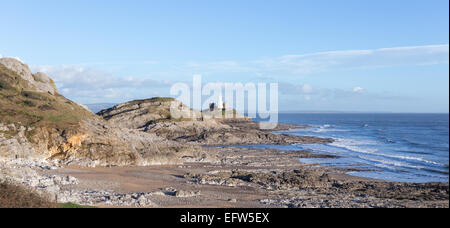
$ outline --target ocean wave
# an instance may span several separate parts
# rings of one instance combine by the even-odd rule
[[[303,131],[317,133],[337,132],[348,132],[351,130],[345,129],[336,128],[336,126],[335,125],[325,124],[323,125],[310,125],[310,127],[308,128],[303,129],[299,129],[299,131]]]
[[[419,170],[442,175],[447,175],[450,173],[447,171],[443,170],[435,169],[425,166],[408,164],[408,163],[389,160],[385,160],[367,157],[361,156],[361,159],[368,160],[366,161],[377,162],[371,165],[381,168],[397,172],[401,172],[402,170],[397,169],[396,167],[403,168]],[[441,177],[443,176],[432,175],[428,175],[416,173],[413,175],[419,175],[433,177]]]
[[[419,157],[415,157],[399,155],[389,155],[389,157],[401,159],[406,160],[417,161],[424,162],[430,164],[441,166],[445,166],[445,164],[440,163],[424,159],[424,158]]]
[[[371,154],[369,155],[381,156],[389,158],[404,160],[414,161],[424,163],[430,164],[442,167],[446,165],[438,162],[432,161],[431,161],[421,157],[417,157],[404,155],[396,155],[377,152],[379,151],[378,149],[370,148],[362,148],[361,145],[374,145],[377,143],[376,142],[368,140],[362,140],[360,141],[348,139],[339,139],[334,142],[330,144],[330,145],[347,149],[347,150],[358,153]]]
[[[379,171],[379,179],[385,179],[415,181],[423,182],[432,181],[441,181],[448,182],[449,167],[448,162],[448,119],[441,122],[431,121],[413,116],[409,119],[400,119],[395,116],[383,115],[370,117],[355,115],[353,117],[337,118],[328,117],[324,119],[319,116],[315,119],[309,120],[315,124],[309,124],[307,129],[297,129],[291,133],[300,136],[314,136],[332,138],[335,142],[327,144],[295,145],[300,148],[318,153],[328,154],[338,156],[339,159],[330,163],[339,161],[349,165],[361,165],[366,167],[370,170]],[[310,119],[302,119],[304,123]]]
[[[392,166],[408,168],[421,170],[426,168],[425,166],[415,165],[409,164],[404,162],[389,160],[378,159],[376,158],[364,156],[360,156],[360,158],[368,161],[375,162],[379,163],[379,165],[384,167],[385,168],[392,168]],[[373,164],[376,166],[377,166],[377,164]]]

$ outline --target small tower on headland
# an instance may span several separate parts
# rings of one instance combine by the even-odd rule
[[[223,102],[222,96],[219,96],[218,102],[216,103],[210,103],[210,104],[209,108],[211,112],[217,110],[225,110],[226,108],[226,104],[227,103]]]

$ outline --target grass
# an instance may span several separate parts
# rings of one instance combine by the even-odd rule
[[[29,83],[12,71],[0,64],[0,122],[4,124],[16,123],[20,123],[25,126],[42,127],[49,127],[63,130],[71,128],[78,125],[81,120],[87,117],[93,117],[95,115],[59,94],[53,95],[45,93],[31,91]]]
[[[60,203],[59,205],[58,203],[58,208],[64,208],[68,209],[77,208],[96,208],[98,207],[90,206],[85,206],[77,204],[71,203]]]
[[[17,185],[8,183],[3,181],[4,182],[0,182],[0,208],[65,208],[97,208],[93,206],[87,206],[71,203],[56,203],[52,201],[41,196],[33,191],[22,186]]]
[[[154,97],[156,98],[151,98],[150,101],[155,102],[171,102],[175,100],[174,98],[168,97]]]
[[[140,100],[136,100],[129,102],[128,101],[128,105],[133,105],[148,102],[160,102],[162,103],[171,102],[175,100],[174,98],[166,97],[155,97],[153,98]]]

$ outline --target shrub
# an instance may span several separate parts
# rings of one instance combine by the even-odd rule
[[[2,181],[0,184],[0,208],[55,208],[57,205],[49,200],[44,198],[36,193],[21,186],[16,185],[12,184]]]

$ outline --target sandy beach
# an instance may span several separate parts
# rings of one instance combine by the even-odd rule
[[[323,157],[304,151],[283,151],[271,149],[256,149],[208,147],[206,151],[210,157],[214,158],[214,162],[190,163],[182,165],[137,167],[87,168],[69,166],[57,170],[47,171],[51,174],[75,176],[79,181],[78,185],[65,187],[80,190],[92,189],[108,191],[119,193],[134,193],[138,192],[149,194],[154,207],[213,207],[238,208],[259,207],[448,207],[448,184],[441,183],[417,184],[390,182],[349,176],[345,174],[350,169],[341,169],[330,166],[299,163],[297,158]],[[93,204],[100,207],[116,207],[121,205],[112,205],[106,200]]]

